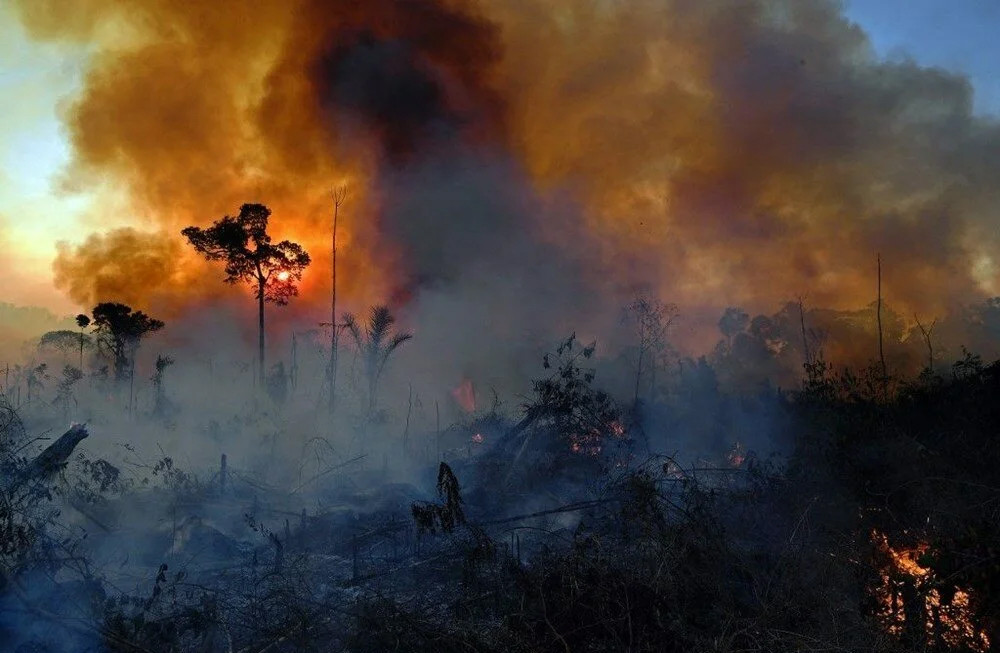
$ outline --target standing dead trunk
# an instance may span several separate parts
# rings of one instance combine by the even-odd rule
[[[331,333],[331,349],[328,373],[328,378],[330,391],[329,400],[329,411],[332,416],[335,409],[338,345],[339,335],[337,325],[337,233],[339,214],[339,208],[346,198],[347,190],[343,185],[333,190],[334,211],[331,238],[331,317],[330,321]]]
[[[881,263],[880,254],[877,254],[877,319],[878,337],[879,353],[881,369],[881,377],[883,400],[888,400],[888,378],[887,369],[884,352],[882,321],[881,317],[882,311],[881,278]]]
[[[933,346],[931,338],[932,333],[936,324],[936,319],[931,322],[929,328],[924,326],[915,314],[915,319],[919,329],[924,339],[926,347],[928,351],[928,361],[927,368],[928,372],[933,373],[934,367],[934,357]]]

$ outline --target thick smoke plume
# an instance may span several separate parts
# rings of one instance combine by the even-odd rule
[[[163,288],[168,288],[177,281],[177,262],[180,256],[180,244],[162,233],[144,233],[131,228],[121,228],[104,234],[93,234],[76,247],[62,241],[57,244],[57,255],[53,267],[55,284],[82,306],[89,307],[108,299],[141,306]]]
[[[159,297],[130,296],[137,305],[166,302],[177,312],[217,289],[184,280],[213,273],[192,257],[162,256],[185,224],[206,224],[250,200],[271,205],[278,237],[299,240],[315,255],[298,312],[321,315],[327,295],[329,188],[347,181],[352,199],[342,222],[341,292],[352,307],[380,299],[427,299],[409,304],[415,320],[471,322],[489,318],[508,331],[549,315],[594,331],[589,316],[641,284],[690,311],[738,303],[768,312],[790,298],[806,294],[812,304],[847,309],[873,300],[875,251],[885,261],[884,295],[904,313],[939,314],[997,291],[996,251],[1000,125],[972,115],[969,81],[944,71],[876,60],[865,34],[829,0],[634,0],[619,2],[514,0],[510,2],[290,1],[187,3],[125,0],[21,1],[22,20],[38,39],[87,41],[93,51],[83,88],[65,114],[76,153],[72,173],[83,179],[105,179],[129,189],[139,221],[171,235],[131,238],[144,270],[157,268],[158,283],[115,282],[97,257],[114,255],[121,233],[98,237],[80,250],[64,249],[57,266],[58,281],[81,303],[112,287]],[[93,268],[104,270],[100,289],[88,276]]]

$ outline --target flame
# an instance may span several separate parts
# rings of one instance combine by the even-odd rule
[[[920,564],[920,559],[929,549],[928,543],[920,542],[909,548],[891,547],[885,534],[873,531],[871,537],[877,549],[888,556],[889,566],[879,571],[879,584],[875,589],[875,596],[880,606],[878,616],[888,633],[898,636],[902,634],[906,621],[906,607],[904,603],[903,590],[908,583],[924,601],[923,610],[925,617],[924,630],[929,639],[937,635],[949,648],[963,648],[984,653],[990,649],[990,641],[985,631],[976,627],[971,610],[971,595],[969,590],[961,589],[956,590],[950,602],[944,602],[939,590],[929,586],[933,581],[932,570]]]
[[[741,466],[746,459],[746,453],[744,448],[740,441],[737,440],[726,456],[727,463],[732,467],[737,468]]]
[[[474,385],[471,380],[464,377],[460,384],[451,391],[452,396],[458,405],[467,413],[473,413],[476,409],[476,397]]]

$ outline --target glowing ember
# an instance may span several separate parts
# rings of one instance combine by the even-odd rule
[[[932,581],[932,569],[920,565],[920,559],[928,549],[927,543],[919,543],[914,547],[906,549],[890,547],[886,535],[873,531],[872,538],[877,548],[887,555],[892,564],[879,572],[880,584],[875,589],[875,595],[880,605],[878,616],[888,633],[901,636],[906,622],[906,611],[904,603],[904,592],[908,586],[924,603],[924,629],[929,639],[939,637],[948,647],[983,652],[990,650],[990,640],[985,632],[975,627],[970,609],[971,597],[967,590],[957,589],[950,601],[946,603],[937,589],[925,589]]]
[[[746,453],[742,444],[737,440],[731,450],[727,454],[726,458],[729,465],[733,467],[740,467],[746,459]]]

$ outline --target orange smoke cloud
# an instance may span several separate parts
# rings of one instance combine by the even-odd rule
[[[57,257],[53,264],[55,285],[81,306],[89,308],[102,301],[115,301],[145,308],[150,297],[177,282],[177,267],[181,251],[179,243],[163,234],[145,233],[129,228],[122,228],[103,234],[90,235],[82,244],[74,246],[64,242],[57,243]]]
[[[575,0],[321,2],[317,0],[191,3],[156,0],[20,0],[22,20],[37,38],[87,40],[95,45],[82,90],[67,112],[77,175],[108,177],[128,187],[137,210],[173,235],[186,224],[204,225],[250,200],[271,206],[276,237],[299,240],[315,257],[302,298],[317,305],[325,301],[330,186],[350,178],[352,198],[342,217],[342,290],[348,301],[384,296],[428,281],[449,280],[481,258],[494,258],[499,268],[521,265],[522,238],[553,244],[535,258],[559,257],[562,250],[582,248],[580,269],[625,286],[649,283],[666,299],[685,305],[743,304],[766,309],[805,292],[813,305],[844,307],[868,304],[873,294],[874,252],[883,253],[886,297],[903,311],[933,314],[1000,288],[991,252],[996,252],[1000,126],[972,116],[968,81],[941,71],[875,61],[866,38],[829,0],[633,0],[614,4]],[[147,285],[111,281],[116,272],[95,257],[121,254],[100,239],[60,255],[56,277],[74,299],[90,301],[100,292],[145,292],[182,298],[210,291],[170,285],[191,275],[157,268],[165,259],[140,257],[160,281]],[[105,270],[100,288],[88,275],[94,267]],[[205,266],[191,257],[175,265]]]

